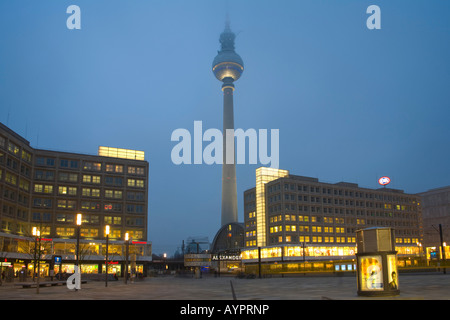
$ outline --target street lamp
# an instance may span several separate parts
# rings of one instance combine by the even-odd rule
[[[34,227],[32,229],[32,235],[35,236],[35,241],[34,256],[33,273],[33,282],[35,281],[36,269],[36,264],[37,246],[37,229],[38,228]]]
[[[35,255],[34,268],[34,272],[36,272],[36,254],[37,250],[36,248],[38,244],[39,255],[38,253],[37,258],[37,286],[36,293],[39,294],[39,288],[40,284],[39,283],[40,278],[39,274],[40,270],[40,262],[39,264],[40,256],[40,249],[41,243],[40,234],[40,230],[37,230],[36,226],[35,228],[34,226],[32,230],[33,236],[35,236],[36,237],[35,242]],[[39,241],[39,244],[36,243]]]
[[[164,273],[165,271],[166,269],[167,271],[167,263],[166,265],[167,254],[165,253],[163,254],[164,266]]]
[[[125,233],[125,242],[126,246],[125,259],[125,284],[127,284],[128,276],[128,264],[129,246],[129,232]]]
[[[78,213],[76,217],[77,233],[77,240],[76,257],[76,265],[79,269],[79,248],[80,236],[80,232],[82,221],[82,214],[80,213]],[[81,274],[81,270],[80,268],[80,272]]]
[[[105,264],[106,272],[105,283],[105,287],[107,287],[108,283],[108,248],[109,242],[110,226],[108,225],[105,226],[106,242],[106,255]]]

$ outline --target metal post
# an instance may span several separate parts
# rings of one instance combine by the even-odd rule
[[[126,240],[126,251],[125,256],[126,254],[125,258],[126,262],[125,263],[125,284],[127,284],[128,278],[128,263],[129,247],[129,240]]]
[[[40,273],[39,275],[40,269],[40,254],[41,242],[40,231],[38,231],[39,241],[38,248],[39,252],[38,253],[37,270],[37,289],[36,293],[39,294],[40,278]]]
[[[77,228],[77,240],[76,257],[76,265],[78,268],[79,264],[79,250],[80,234],[80,227],[82,226],[78,225]]]
[[[445,249],[444,245],[442,229],[442,225],[440,223],[439,226],[440,241],[441,245],[441,258],[443,266],[443,273],[446,274],[446,268],[445,266],[446,262]]]
[[[259,278],[261,278],[261,247],[258,247],[258,270]]]
[[[36,233],[35,242],[34,254],[33,273],[33,283],[35,280],[36,272],[36,268],[37,260],[36,262],[37,250],[37,242],[38,240],[37,235]]]
[[[105,287],[107,287],[108,281],[108,252],[109,242],[110,226],[108,225],[105,226],[106,243],[106,247],[105,264]]]
[[[303,262],[307,261],[306,260],[305,255],[305,243],[304,241],[302,246],[303,248]]]
[[[218,277],[220,277],[220,250],[218,253]]]
[[[106,237],[106,251],[105,268],[105,287],[109,286],[108,285],[108,250],[109,238],[109,234],[107,234]]]

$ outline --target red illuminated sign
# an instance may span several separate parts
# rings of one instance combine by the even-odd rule
[[[391,181],[392,180],[388,177],[386,176],[382,176],[384,177],[381,177],[378,181],[379,184],[384,186],[390,183]]]

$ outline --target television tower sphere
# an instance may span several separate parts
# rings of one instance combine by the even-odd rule
[[[244,69],[243,65],[243,61],[241,57],[234,51],[234,46],[235,34],[231,31],[230,26],[227,20],[225,27],[225,29],[220,36],[221,49],[213,61],[212,70],[217,79],[221,81],[227,80],[232,82],[239,79]],[[230,78],[232,79],[225,79]]]

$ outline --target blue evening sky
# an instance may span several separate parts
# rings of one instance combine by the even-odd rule
[[[224,27],[225,13],[228,6],[232,30],[237,33],[236,50],[244,60],[245,73],[235,84],[235,128],[280,129],[280,168],[287,169],[293,174],[315,177],[324,182],[352,181],[363,187],[378,188],[377,179],[384,174],[392,178],[391,187],[415,193],[450,185],[450,61],[450,2],[446,1],[284,0],[278,1],[256,0],[229,1],[205,0],[135,0],[131,1],[77,0],[2,0],[0,6],[0,121],[30,141],[32,147],[96,155],[98,145],[143,150],[150,165],[149,179],[149,237],[155,253],[173,253],[188,236],[208,236],[211,242],[220,225],[221,191],[221,165],[173,165],[170,152],[176,143],[170,140],[173,129],[184,128],[193,133],[194,120],[203,120],[203,128],[222,128],[222,99],[221,84],[211,73],[211,64],[220,46],[218,39]],[[239,220],[243,221],[243,191],[255,186],[255,169],[261,165],[246,165],[237,166]],[[81,8],[81,30],[70,30],[66,28],[67,7],[73,3]],[[366,8],[373,3],[381,8],[381,30],[368,30]]]

